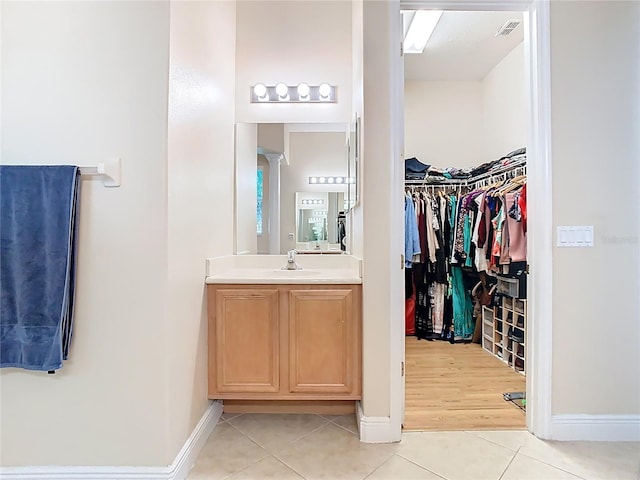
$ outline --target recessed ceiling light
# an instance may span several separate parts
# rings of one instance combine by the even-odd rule
[[[417,10],[411,22],[403,43],[403,49],[404,53],[422,53],[424,50],[435,28],[443,13],[442,11],[436,10]]]

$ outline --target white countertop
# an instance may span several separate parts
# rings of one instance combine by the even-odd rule
[[[207,273],[205,281],[208,284],[361,284],[361,259],[348,255],[306,255],[295,258],[297,265],[303,268],[296,270],[281,270],[287,263],[287,255],[237,255],[207,259]]]

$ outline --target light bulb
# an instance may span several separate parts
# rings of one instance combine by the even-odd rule
[[[328,177],[327,181],[329,184],[333,184],[335,180],[334,177]]]
[[[300,83],[297,87],[297,89],[298,95],[301,100],[306,100],[309,98],[310,88],[306,83]]]
[[[319,87],[318,91],[321,98],[321,99],[328,100],[331,93],[331,87],[330,85],[326,83],[322,83]]]
[[[267,95],[267,89],[265,85],[261,83],[257,83],[253,88],[254,93],[259,100],[263,100],[266,99]]]
[[[286,84],[282,83],[278,83],[276,86],[276,92],[281,100],[287,98],[288,96],[288,88]]]
[[[343,177],[337,177],[336,179],[336,183],[341,184],[343,183],[344,179]]]
[[[325,183],[326,180],[325,177],[320,177],[319,180],[320,183]]]

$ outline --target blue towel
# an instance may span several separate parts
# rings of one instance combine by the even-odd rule
[[[0,367],[17,367],[33,370],[51,371],[61,368],[63,359],[67,360],[73,328],[73,307],[75,280],[75,252],[80,170],[75,166],[14,166],[0,165]]]

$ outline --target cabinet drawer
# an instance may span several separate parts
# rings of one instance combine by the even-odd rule
[[[496,292],[499,294],[505,295],[509,297],[517,297],[519,289],[518,280],[510,278],[498,277],[497,287]]]

